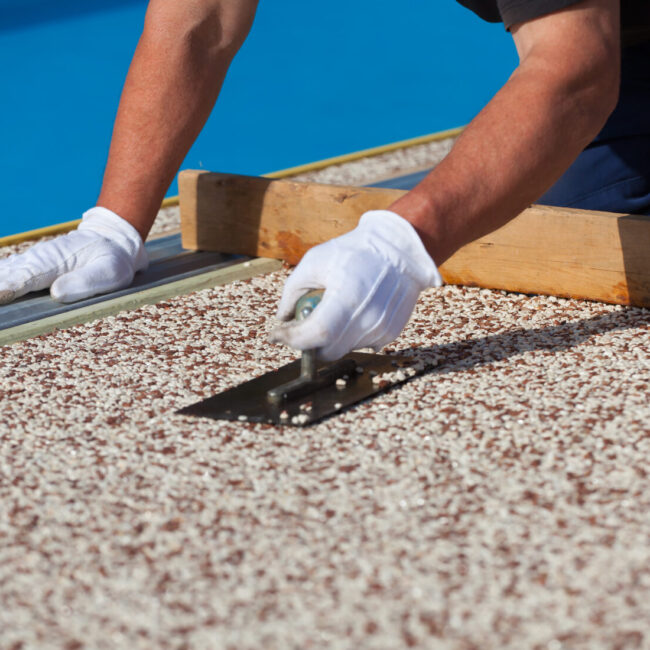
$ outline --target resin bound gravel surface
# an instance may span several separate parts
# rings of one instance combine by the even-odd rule
[[[201,292],[0,349],[0,648],[9,648],[454,648],[650,648],[650,408],[647,391],[650,374],[650,314],[644,310],[455,287],[427,291],[393,351],[417,357],[429,370],[400,387],[308,429],[204,420],[174,415],[174,410],[293,360],[290,350],[265,343],[286,271]]]

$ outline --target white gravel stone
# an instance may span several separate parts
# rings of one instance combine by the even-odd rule
[[[424,292],[402,336],[385,351],[413,359],[420,374],[319,424],[303,428],[201,419],[174,415],[177,409],[294,360],[294,351],[266,343],[286,271],[193,294],[0,348],[0,648],[293,648],[606,649],[649,648],[650,554],[650,400],[650,311],[594,303],[448,286]]]

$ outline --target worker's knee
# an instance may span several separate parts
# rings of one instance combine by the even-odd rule
[[[244,41],[252,24],[258,0],[185,0],[181,2],[170,2],[166,0],[150,0],[145,21],[144,35],[157,40],[182,42],[188,45],[198,53],[207,56],[214,54],[233,56]]]

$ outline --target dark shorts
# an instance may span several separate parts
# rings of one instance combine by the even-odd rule
[[[628,213],[650,214],[650,42],[623,49],[621,89],[618,105],[599,135],[583,152],[553,187],[539,200],[540,204]]]

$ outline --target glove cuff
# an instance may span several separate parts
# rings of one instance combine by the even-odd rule
[[[77,230],[85,230],[94,232],[118,245],[125,250],[134,263],[134,270],[138,271],[148,267],[148,256],[142,238],[136,229],[124,219],[114,212],[101,206],[96,206],[83,213],[83,219]]]
[[[422,289],[441,286],[443,282],[436,264],[427,251],[419,235],[411,223],[396,213],[389,210],[372,210],[363,214],[359,222],[359,227],[370,230],[373,235],[380,238],[389,247],[397,251],[401,260],[409,273],[413,277],[420,283]]]

